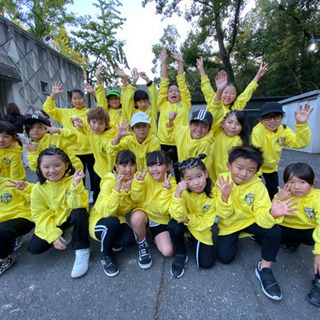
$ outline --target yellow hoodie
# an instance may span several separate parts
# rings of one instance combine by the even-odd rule
[[[207,196],[204,192],[200,194],[193,192],[184,191],[182,194],[182,198],[176,198],[172,193],[172,200],[171,205],[169,210],[170,214],[176,221],[181,222],[188,218],[189,222],[185,224],[193,236],[199,241],[207,245],[213,245],[212,235],[211,228],[214,223],[216,216],[215,204],[216,200],[214,196],[211,198]]]
[[[122,97],[123,105],[123,119],[127,119],[130,122],[133,115],[138,112],[142,112],[148,115],[150,122],[150,128],[156,135],[157,131],[157,127],[156,123],[157,121],[158,107],[158,92],[156,86],[153,84],[148,87],[150,99],[150,105],[146,111],[141,110],[135,107],[134,98],[134,92],[136,88],[132,85],[128,85],[127,88],[123,94],[123,99]]]
[[[216,200],[217,198],[216,207],[216,214],[220,217],[218,222],[219,232],[219,236],[228,235],[241,230],[255,223],[259,225],[260,227],[268,229],[273,227],[273,225],[282,221],[284,217],[275,218],[270,214],[271,202],[266,188],[259,177],[255,176],[245,183],[240,185],[234,183],[228,200],[228,204],[225,204],[221,199],[221,191],[215,186]],[[225,180],[229,177],[229,182],[233,181],[230,172],[222,174]]]
[[[87,190],[85,190],[82,180],[75,188],[73,184],[73,176],[63,177],[59,182],[53,182],[46,180],[44,184],[37,183],[32,189],[31,194],[31,212],[33,221],[36,223],[35,234],[42,239],[50,243],[56,240],[64,232],[57,226],[61,226],[64,222],[66,222],[70,214],[73,209],[82,208],[88,209],[88,205],[89,195]]]
[[[30,204],[30,198],[31,190],[34,184],[30,184],[23,190],[19,190],[14,187],[5,187],[13,183],[8,182],[6,178],[0,178],[0,199],[1,203],[0,218],[0,222],[8,221],[13,219],[22,218],[32,221],[31,215]]]
[[[41,138],[39,142],[33,142],[33,144],[38,144],[37,150],[33,152],[28,152],[28,156],[29,166],[30,170],[36,171],[38,158],[39,154],[45,149],[50,147],[59,148],[65,152],[69,157],[73,166],[74,166],[76,170],[83,169],[83,165],[80,159],[74,155],[70,148],[76,144],[78,140],[78,136],[74,130],[66,129],[61,129],[60,134],[55,134],[51,135],[47,133]]]
[[[76,117],[81,118],[84,123],[87,119],[86,115],[89,109],[85,108],[78,109],[76,108],[60,108],[55,106],[55,101],[48,97],[46,101],[44,102],[43,106],[43,110],[49,114],[53,119],[62,124],[63,128],[73,130],[76,134],[78,138],[77,143],[71,147],[71,152],[75,155],[79,155],[90,154],[92,153],[89,141],[87,137],[83,137],[79,132],[74,126],[71,120]]]
[[[140,144],[137,140],[135,134],[123,137],[120,141],[116,146],[112,145],[112,141],[110,141],[107,147],[107,152],[114,160],[118,152],[125,149],[128,149],[134,153],[136,157],[137,168],[139,169],[141,164],[143,171],[147,168],[146,163],[147,153],[154,152],[152,151],[160,150],[160,140],[153,132],[149,131],[149,133],[144,142]]]
[[[224,105],[220,102],[224,112],[224,114],[227,114],[231,109],[238,110],[243,110],[246,106],[252,95],[255,90],[257,89],[258,85],[255,81],[251,81],[244,91],[237,97],[233,104],[231,108],[230,109],[230,105]],[[214,103],[214,99],[216,94],[212,88],[208,76],[203,76],[205,77],[201,77],[201,88],[208,106],[207,108],[210,108],[211,103]]]
[[[123,116],[123,111],[121,107],[117,109],[110,108],[108,105],[108,100],[107,100],[105,91],[103,86],[102,84],[97,86],[96,96],[97,102],[97,106],[103,107],[109,114],[110,118],[110,124],[115,127],[119,126],[118,125],[118,121],[120,124],[124,118],[125,119]],[[124,93],[126,89],[126,87],[122,87],[121,94],[120,104],[122,104],[122,96]]]
[[[309,194],[303,197],[296,197],[292,195],[290,197],[294,198],[291,202],[298,202],[298,205],[294,206],[298,208],[298,210],[294,212],[295,216],[285,216],[282,222],[278,224],[286,227],[296,229],[314,229],[313,236],[315,243],[313,254],[320,254],[320,190],[311,188]]]
[[[116,179],[113,173],[107,173],[102,179],[100,184],[101,190],[94,206],[91,210],[89,220],[89,233],[93,239],[98,240],[95,235],[95,227],[98,222],[101,218],[110,217],[117,217],[120,221],[120,223],[126,223],[126,215],[137,205],[130,199],[131,190],[128,192],[123,191],[121,188],[120,192],[115,191],[116,183]]]
[[[162,78],[161,81],[159,94],[158,99],[158,106],[160,113],[158,127],[158,135],[160,139],[161,144],[174,145],[167,137],[167,129],[166,125],[168,121],[170,112],[174,111],[178,113],[175,121],[175,125],[187,125],[189,118],[189,113],[191,106],[191,97],[188,89],[185,82],[185,75],[183,74],[177,76],[177,83],[179,88],[181,99],[179,103],[171,104],[167,99],[168,88],[169,78]]]
[[[170,182],[172,186],[172,190],[168,190],[162,187],[164,182],[158,182],[151,177],[149,173],[147,173],[143,181],[139,181],[135,179],[132,184],[131,197],[132,200],[137,203],[135,211],[137,210],[141,210],[145,212],[150,220],[156,223],[163,224],[168,224],[170,218],[169,214],[169,210],[172,194],[176,187],[176,182],[174,177],[170,177]]]
[[[15,180],[26,180],[26,176],[25,169],[22,162],[21,157],[21,152],[22,152],[24,148],[17,143],[19,142],[14,142],[12,146],[9,147],[4,149],[0,149],[0,169],[1,167],[0,177],[6,177]]]
[[[270,173],[278,171],[278,164],[280,160],[283,147],[298,148],[302,148],[306,147],[310,143],[311,137],[311,132],[308,123],[304,124],[297,124],[297,122],[295,126],[296,134],[288,127],[284,128],[282,124],[279,126],[276,132],[271,131],[265,128],[265,127],[262,123],[258,123],[253,129],[251,137],[251,141],[253,145],[260,147],[263,151],[263,164],[261,168],[262,173]]]

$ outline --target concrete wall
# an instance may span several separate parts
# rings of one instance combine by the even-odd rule
[[[42,108],[43,103],[51,91],[51,86],[52,82],[57,81],[64,83],[64,92],[57,98],[57,106],[66,107],[70,106],[68,94],[72,89],[77,88],[81,89],[81,85],[83,81],[83,72],[81,67],[77,65],[18,26],[1,16],[0,17],[0,115],[3,114],[6,104],[10,102],[16,102],[23,114],[32,112]]]

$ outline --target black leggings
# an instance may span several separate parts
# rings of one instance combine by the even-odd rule
[[[263,173],[264,181],[265,179],[265,184],[269,194],[269,196],[271,200],[272,201],[276,193],[277,195],[278,191],[279,181],[278,175],[278,172],[276,171],[277,172],[267,173]]]
[[[114,243],[116,243],[121,246],[126,247],[131,247],[135,242],[135,237],[133,231],[130,226],[126,223],[120,223],[120,220],[116,217],[106,217],[108,218],[103,218],[98,221],[95,227],[95,234],[97,238],[101,241],[101,247],[100,251],[102,256],[111,255],[112,253],[112,247]]]
[[[178,223],[175,219],[171,219],[168,225],[170,235],[174,248],[175,254],[186,254],[187,252],[184,240],[184,233],[188,228],[182,223]],[[214,245],[208,245],[201,242],[197,241],[196,253],[196,257],[197,267],[205,269],[211,268],[215,264],[216,258],[215,254]]]
[[[86,154],[82,155],[77,155],[77,156],[81,161],[83,165],[84,169],[84,173],[86,173],[86,170],[88,170],[90,178],[90,190],[93,191],[94,189],[94,169],[93,169],[95,161],[93,154]],[[85,184],[85,177],[83,180],[84,186]]]
[[[275,262],[278,251],[280,246],[281,238],[281,230],[278,225],[274,225],[272,228],[268,229],[262,228],[255,223],[243,229],[228,235],[218,236],[217,243],[217,255],[220,261],[225,264],[230,264],[234,259],[236,255],[237,251],[237,243],[240,232],[246,232],[255,235],[258,243],[261,244],[261,258],[267,261],[271,261]]]
[[[13,252],[13,249],[16,238],[25,234],[29,233],[34,227],[34,223],[26,219],[22,218],[15,219],[9,220],[0,223],[0,259],[4,259]]]
[[[84,208],[72,209],[69,217],[67,221],[62,224],[63,225],[57,227],[64,231],[73,226],[72,235],[72,246],[74,250],[89,248],[90,244],[89,240],[88,225],[88,218],[89,216],[87,210]],[[29,243],[28,251],[34,254],[40,254],[46,251],[52,247],[54,243],[49,243],[45,240],[42,239],[34,234],[32,238]]]

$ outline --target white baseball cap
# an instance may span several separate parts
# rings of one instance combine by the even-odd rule
[[[150,125],[150,121],[148,115],[142,112],[138,112],[134,114],[131,119],[131,127],[132,127],[138,123],[146,123]]]

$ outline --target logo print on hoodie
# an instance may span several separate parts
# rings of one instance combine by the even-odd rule
[[[12,194],[8,193],[5,193],[1,195],[0,199],[2,203],[7,204],[11,202],[12,200]]]
[[[245,200],[248,205],[251,205],[253,202],[254,195],[251,193],[245,195]]]
[[[7,158],[4,158],[5,165],[6,164],[10,164],[11,163],[11,159]]]
[[[205,213],[207,212],[210,207],[210,205],[204,205],[203,208],[202,212]]]
[[[314,218],[314,209],[306,207],[304,209],[306,215],[310,220],[314,220],[315,216]]]
[[[281,146],[283,146],[284,142],[284,137],[281,137],[277,139],[277,143]]]

